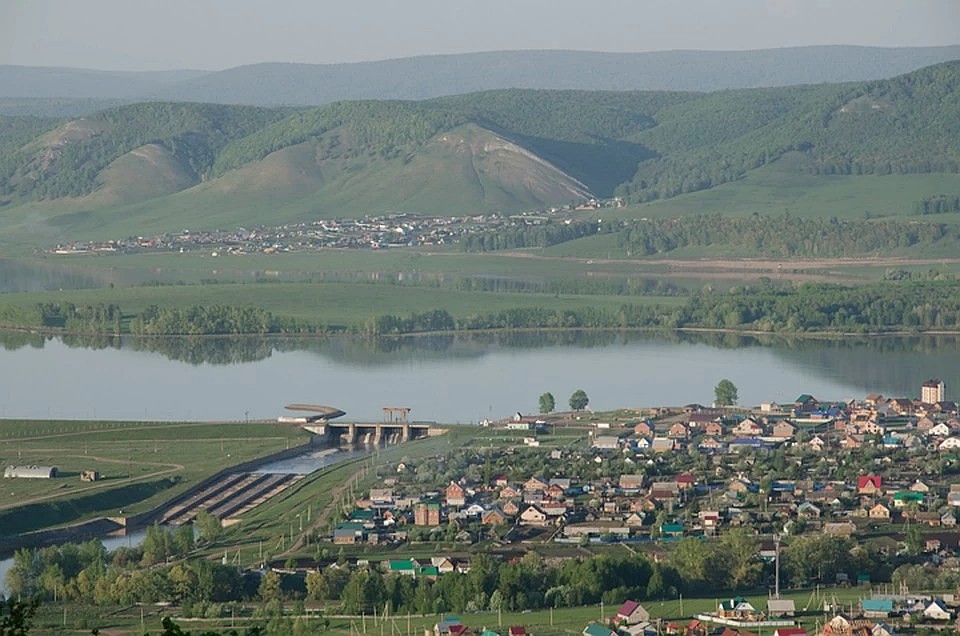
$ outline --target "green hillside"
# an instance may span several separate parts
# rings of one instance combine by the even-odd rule
[[[908,214],[922,199],[960,194],[955,176],[960,170],[960,62],[949,62],[888,80],[859,83],[725,91],[712,93],[501,90],[414,102],[390,101],[341,102],[310,109],[274,109],[196,104],[147,103],[122,106],[70,121],[0,118],[0,232],[50,237],[118,235],[189,228],[213,228],[398,211],[439,215],[539,209],[595,196],[621,195],[634,204],[660,200],[655,206],[623,209],[620,214],[666,216],[696,213],[789,213],[804,216],[886,216]]]

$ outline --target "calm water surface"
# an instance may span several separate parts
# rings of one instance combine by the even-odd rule
[[[452,336],[373,341],[345,338],[314,340],[276,340],[255,338],[89,341],[16,334],[0,335],[0,413],[3,417],[180,420],[233,420],[273,418],[284,413],[283,405],[295,402],[328,404],[344,410],[352,420],[381,420],[383,406],[407,406],[414,420],[465,423],[536,410],[540,393],[551,391],[561,408],[574,390],[584,389],[594,409],[711,402],[715,383],[727,377],[738,386],[741,404],[791,400],[800,393],[810,393],[821,399],[848,399],[876,391],[891,396],[918,396],[921,381],[938,376],[946,381],[949,398],[960,381],[960,345],[955,337],[806,340],[762,339],[712,335],[694,336],[594,333],[552,333],[478,337]]]

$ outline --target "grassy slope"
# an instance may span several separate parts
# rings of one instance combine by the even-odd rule
[[[925,197],[937,194],[960,194],[960,174],[920,174],[873,176],[812,175],[801,171],[807,160],[794,152],[777,161],[751,172],[738,181],[703,191],[679,196],[672,199],[616,210],[613,215],[622,218],[653,217],[674,217],[702,213],[740,216],[788,213],[795,216],[852,218],[905,216],[912,213],[914,203]]]
[[[65,476],[52,480],[7,480],[0,495],[0,535],[29,531],[109,514],[116,515],[121,507],[127,515],[142,512],[183,491],[217,470],[305,442],[310,435],[294,427],[272,423],[242,424],[135,423],[80,421],[4,421],[0,427],[0,458],[2,465],[27,463],[58,466]],[[105,477],[90,485],[79,481],[79,472],[86,469],[99,470]],[[44,501],[28,503],[38,497]]]

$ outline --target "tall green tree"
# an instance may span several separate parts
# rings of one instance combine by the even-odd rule
[[[722,406],[728,406],[736,404],[738,397],[738,389],[731,380],[724,378],[715,386],[715,393],[716,403]]]
[[[589,403],[589,399],[586,393],[581,389],[577,389],[571,396],[569,400],[569,405],[572,410],[577,411],[582,411]]]
[[[549,413],[555,410],[555,399],[551,392],[544,392],[539,398],[539,409],[540,413]]]

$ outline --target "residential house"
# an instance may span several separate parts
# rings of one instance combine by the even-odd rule
[[[506,486],[500,490],[499,494],[499,498],[504,499],[512,499],[519,498],[523,495],[522,491],[516,489],[510,486]]]
[[[359,522],[345,522],[337,524],[333,532],[333,542],[336,544],[353,544],[360,543],[364,540],[365,530],[363,524]]]
[[[808,413],[816,410],[820,408],[820,403],[812,395],[806,394],[801,394],[794,402],[794,406],[795,410],[804,413]]]
[[[736,598],[725,600],[721,602],[718,608],[717,615],[722,618],[729,618],[741,620],[756,620],[760,617],[760,613],[752,605],[749,601],[742,597],[736,597]]]
[[[620,448],[621,442],[620,438],[616,436],[596,436],[592,444],[592,447],[598,450],[616,450]]]
[[[716,437],[705,437],[698,445],[698,449],[704,452],[714,452],[722,450],[724,447],[723,443],[719,441]]]
[[[876,520],[890,520],[891,516],[890,509],[882,503],[879,503],[868,510],[868,518]]]
[[[868,618],[888,618],[894,612],[893,601],[889,599],[861,599],[861,608],[864,616]]]
[[[731,430],[735,435],[747,437],[756,436],[762,436],[764,432],[764,429],[762,425],[756,421],[750,418],[746,418]]]
[[[669,427],[668,437],[684,439],[688,438],[690,435],[690,431],[686,423],[678,422]]]
[[[631,600],[627,600],[619,608],[616,615],[616,622],[631,625],[643,622],[648,622],[650,619],[650,613],[640,604]]]
[[[952,432],[949,426],[944,422],[940,422],[928,428],[926,434],[931,437],[941,438],[945,438],[950,436]]]
[[[667,438],[654,438],[651,449],[656,453],[669,452],[675,450],[675,443],[673,439]]]
[[[653,427],[647,422],[641,422],[636,424],[634,428],[634,434],[638,437],[654,437],[654,432]]]
[[[447,487],[445,493],[446,502],[448,506],[463,506],[466,502],[466,490],[459,484],[457,482],[451,481]]]
[[[809,501],[803,501],[797,508],[797,515],[802,518],[811,519],[816,519],[821,517],[822,511],[819,507]]]
[[[711,421],[705,425],[704,433],[708,436],[719,437],[724,434],[724,428],[722,423],[717,421]]]
[[[857,491],[860,495],[876,496],[882,494],[882,477],[877,475],[866,475],[858,478]]]
[[[621,474],[618,482],[619,488],[622,492],[628,493],[637,492],[643,487],[644,475],[640,474]]]
[[[440,526],[440,505],[435,502],[420,502],[414,506],[414,524],[418,526]]]
[[[953,613],[945,607],[942,601],[938,599],[933,599],[923,611],[923,616],[928,619],[942,621],[953,619]]]
[[[592,623],[587,625],[582,632],[582,636],[616,636],[613,631],[603,625],[596,623]]]
[[[532,477],[523,484],[522,489],[525,491],[537,491],[544,492],[548,490],[549,486],[548,482],[538,477]]]
[[[821,437],[819,435],[815,435],[807,442],[807,446],[812,450],[819,453],[823,451],[828,445],[826,441]]]
[[[830,535],[848,537],[853,535],[856,531],[856,525],[852,522],[832,522],[824,523],[823,528],[823,532]]]
[[[796,627],[782,627],[774,630],[773,636],[808,636],[806,630]]]
[[[530,505],[520,515],[520,525],[529,526],[544,526],[548,524],[548,518],[547,514],[535,506]]]
[[[952,451],[960,448],[960,437],[948,437],[941,442],[937,447],[938,451],[942,452],[947,451]]]
[[[770,617],[791,617],[795,615],[796,611],[794,599],[769,599],[767,602],[767,609],[766,614]]]
[[[496,526],[507,523],[507,516],[499,507],[494,507],[485,511],[481,515],[481,522],[483,525]]]
[[[782,420],[773,426],[772,433],[774,437],[785,438],[792,438],[795,434],[797,429],[796,426],[785,420]]]

